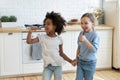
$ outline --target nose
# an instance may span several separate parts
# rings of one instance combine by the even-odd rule
[[[44,25],[45,29],[47,26],[45,23]]]
[[[85,25],[81,25],[83,29],[86,29],[86,26]]]
[[[85,26],[85,24],[80,25],[84,28]]]
[[[47,27],[49,26],[45,25],[45,29],[49,28]]]
[[[80,24],[83,26],[85,26],[85,24]]]

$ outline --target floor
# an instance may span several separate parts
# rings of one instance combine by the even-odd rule
[[[120,80],[120,71],[114,70],[102,70],[100,71],[96,71],[94,76],[94,80]],[[37,76],[29,76],[21,77],[7,78],[1,78],[0,80],[42,80],[42,77],[39,75],[35,75]],[[61,80],[75,80],[75,73],[64,73],[63,75],[63,79]],[[52,79],[53,80],[54,80],[53,76]]]

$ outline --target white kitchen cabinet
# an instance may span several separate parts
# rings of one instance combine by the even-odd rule
[[[63,51],[67,56],[71,58],[71,33],[70,32],[66,32],[61,34],[63,41]],[[64,71],[67,70],[71,70],[72,66],[71,68],[71,63],[70,65],[67,61],[65,65],[63,65],[63,69]]]
[[[0,69],[1,75],[10,75],[17,74],[21,74],[22,70],[22,53],[20,52],[22,52],[21,48],[22,50],[21,45],[22,45],[21,42],[22,38],[21,40],[21,33],[0,33],[1,37],[2,44],[1,48],[2,46],[2,52],[0,53],[1,59],[0,58],[0,63],[1,71]]]
[[[77,40],[79,33],[79,31],[68,31],[66,32],[61,35],[63,40],[63,50],[64,52],[69,58],[74,59],[75,59],[77,46]],[[76,70],[76,67],[73,67],[70,63],[66,62],[66,63],[63,67],[64,72],[65,71],[70,70]]]
[[[3,43],[3,37],[0,33],[0,53],[1,55],[3,52],[3,45],[2,47]],[[2,58],[0,54],[0,75],[1,75],[1,58]]]
[[[113,42],[112,38],[113,40],[112,35],[112,30],[99,30],[97,31],[99,36],[100,36],[100,46],[97,53],[97,66],[96,66],[99,70],[99,68],[101,69],[104,68],[102,69],[107,68],[112,68],[112,40]]]
[[[72,31],[71,34],[72,35],[71,38],[72,41],[71,46],[72,54],[71,52],[71,56],[74,60],[76,57],[76,51],[78,47],[78,46],[77,42],[80,31]]]
[[[0,76],[9,75],[24,74],[35,73],[39,73],[43,71],[43,63],[37,63],[31,64],[33,63],[27,64],[23,64],[22,61],[22,38],[21,33],[0,33]],[[100,48],[98,49],[97,56],[97,69],[102,69],[111,68],[112,66],[112,29],[99,29],[97,30],[99,37],[100,35]],[[63,41],[63,50],[66,55],[72,59],[75,59],[76,55],[77,44],[78,36],[80,32],[81,31],[68,31],[61,34]],[[76,70],[76,67],[74,67],[70,64],[67,61],[66,63],[63,67],[63,71],[67,71]]]
[[[23,74],[28,74],[41,73],[43,72],[43,62],[41,63],[33,63],[29,64],[31,63],[27,64],[23,64]]]

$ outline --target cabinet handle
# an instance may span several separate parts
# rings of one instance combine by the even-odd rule
[[[8,35],[12,35],[14,33],[8,33]]]

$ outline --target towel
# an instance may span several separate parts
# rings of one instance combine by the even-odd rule
[[[42,58],[42,47],[40,43],[38,42],[33,44],[32,45],[32,59],[35,60],[41,60]]]

